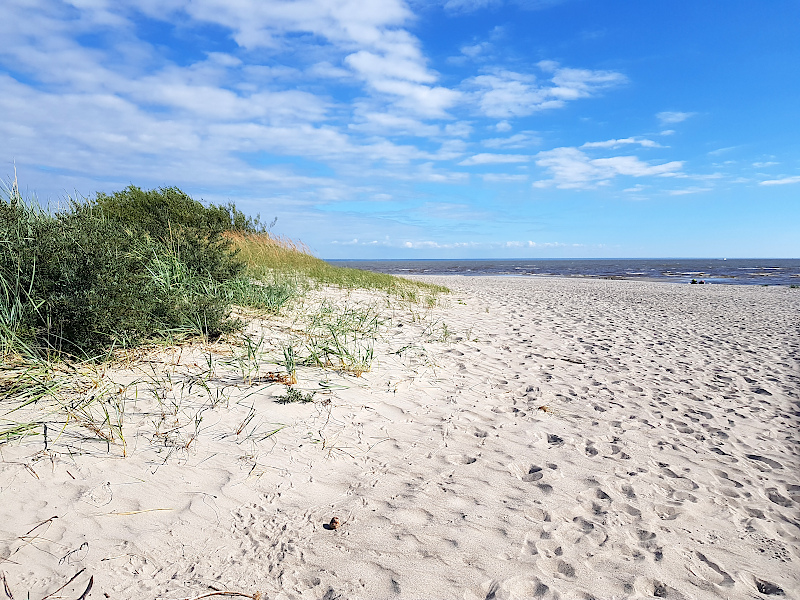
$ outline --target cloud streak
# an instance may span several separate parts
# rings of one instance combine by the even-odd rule
[[[499,70],[469,79],[465,82],[465,86],[484,115],[494,118],[505,119],[524,117],[541,111],[563,107],[567,102],[598,95],[605,90],[627,83],[626,75],[611,71],[565,68],[552,61],[542,61],[537,65],[547,76],[541,83],[536,75],[506,70]]]
[[[661,148],[661,145],[654,141],[644,138],[629,137],[629,138],[606,140],[608,141],[594,142],[588,142],[583,144],[581,148],[593,149],[600,148],[617,148],[624,145],[629,145],[633,144],[648,148]]]
[[[684,121],[697,114],[692,112],[668,111],[661,111],[656,116],[662,126],[667,125],[676,124]]]
[[[536,165],[548,171],[552,175],[550,179],[535,181],[534,186],[540,188],[554,186],[561,189],[589,189],[609,184],[611,180],[618,176],[641,177],[668,177],[678,175],[683,165],[682,161],[673,161],[654,165],[641,160],[634,156],[619,156],[593,159],[576,147],[563,147],[538,153],[535,157]]]
[[[460,166],[469,166],[493,164],[510,164],[528,162],[531,157],[526,155],[506,154],[499,154],[481,153],[468,158],[458,163]]]
[[[790,176],[790,177],[761,181],[759,185],[765,186],[788,185],[798,183],[800,183],[800,176]]]

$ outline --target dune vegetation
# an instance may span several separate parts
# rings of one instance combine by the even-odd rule
[[[233,205],[204,205],[173,186],[149,191],[132,186],[110,195],[99,193],[93,199],[69,200],[65,209],[51,212],[18,194],[16,183],[0,194],[0,443],[41,435],[48,449],[48,427],[80,439],[127,447],[123,431],[129,393],[106,376],[106,371],[121,360],[199,344],[204,348],[224,337],[222,364],[206,351],[207,368],[188,383],[188,390],[204,388],[208,395],[198,412],[218,406],[222,397],[205,381],[219,369],[231,369],[246,387],[256,381],[286,385],[285,401],[309,401],[312,396],[293,389],[297,366],[319,367],[357,376],[370,369],[379,320],[374,309],[309,301],[309,295],[328,287],[386,292],[386,298],[431,306],[446,288],[377,273],[335,267],[313,256],[303,244],[271,234],[259,219],[246,216]],[[292,306],[293,338],[282,346],[266,348],[264,337],[255,339],[245,331],[249,319],[283,315]],[[169,410],[162,406],[162,392],[175,386],[157,377],[153,368],[152,381],[139,381],[131,389],[143,385],[157,398],[159,422],[180,412],[179,401]],[[264,361],[281,366],[281,372],[261,373]]]
[[[231,315],[235,306],[277,313],[288,302],[311,288],[324,285],[382,290],[415,301],[440,293],[443,288],[377,273],[336,267],[313,256],[302,244],[270,234],[259,219],[246,216],[232,204],[208,207],[174,187],[148,191],[132,186],[110,195],[99,193],[93,199],[69,200],[68,208],[52,213],[21,197],[14,185],[0,199],[0,351],[5,361],[11,357],[66,357],[84,359],[101,357],[115,348],[131,347],[146,341],[193,337],[212,338],[242,328],[242,320]]]

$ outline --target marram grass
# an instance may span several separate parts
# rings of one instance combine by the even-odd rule
[[[237,253],[237,258],[245,263],[247,272],[250,276],[264,280],[293,278],[300,282],[304,280],[318,284],[335,286],[347,289],[366,289],[383,291],[413,301],[418,301],[450,290],[442,286],[400,278],[392,275],[336,266],[314,257],[305,245],[286,238],[272,235],[268,233],[249,233],[234,232],[226,234]]]

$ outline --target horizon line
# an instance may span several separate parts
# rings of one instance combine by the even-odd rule
[[[356,262],[377,261],[491,261],[565,260],[715,260],[719,261],[734,260],[800,260],[798,257],[684,257],[664,256],[666,257],[511,257],[492,257],[472,258],[468,257],[456,258],[409,258],[405,257],[395,258],[327,258],[321,257],[322,260],[331,261],[352,261]]]

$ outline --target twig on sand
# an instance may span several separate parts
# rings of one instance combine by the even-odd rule
[[[251,600],[261,600],[262,595],[259,591],[253,594],[247,594],[238,592],[224,591],[216,591],[189,598],[184,598],[180,600],[197,600],[214,596],[220,596],[251,598]],[[161,598],[156,600],[162,600]]]
[[[62,586],[53,592],[42,598],[42,600],[45,600],[56,594],[62,590],[75,580],[79,575],[85,571],[85,568],[80,570]]]
[[[39,523],[27,532],[22,536],[20,536],[20,540],[30,535],[35,530],[43,525],[51,523],[53,520],[58,518],[58,515],[54,515],[54,516]]]
[[[29,535],[43,525],[50,524],[53,520],[58,518],[58,514],[36,525],[26,533],[16,538],[23,542],[23,544],[19,546],[7,556],[0,558],[0,563],[9,562],[16,564],[20,564],[10,558],[21,550],[25,544],[32,544],[39,537],[39,533],[33,536]],[[6,595],[11,598],[5,578],[3,573],[3,579]]]
[[[102,513],[95,516],[126,516],[158,511],[170,511],[174,509],[170,508],[149,508],[151,509],[134,510],[132,511],[118,512]]]
[[[87,586],[83,593],[77,600],[85,600],[91,590],[93,586],[93,576],[91,576]]]
[[[11,592],[8,585],[6,577],[4,572],[0,572],[0,576],[2,576],[3,586],[5,594],[9,600],[14,600],[13,594]]]

